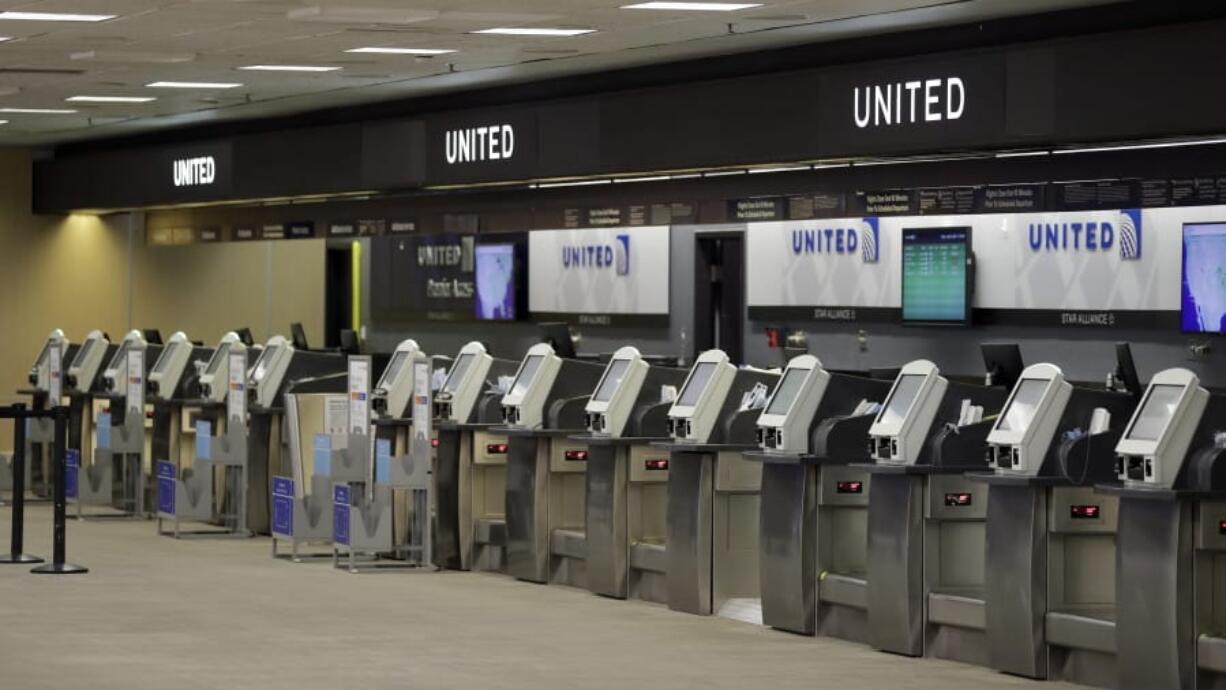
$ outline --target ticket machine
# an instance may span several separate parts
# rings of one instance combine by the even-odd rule
[[[871,488],[868,505],[868,544],[863,603],[866,611],[867,641],[877,649],[914,656],[929,655],[983,663],[983,595],[986,487],[966,480],[964,472],[985,469],[984,447],[992,423],[990,417],[999,410],[1007,393],[1002,389],[946,379],[932,362],[921,360],[904,365],[869,432]]]
[[[1026,367],[987,437],[986,468],[967,477],[987,489],[986,524],[987,535],[982,596],[974,596],[975,607],[986,601],[986,609],[975,617],[986,635],[986,663],[1002,671],[1038,678],[1054,677],[1097,685],[1113,685],[1115,662],[1113,572],[1118,501],[1094,492],[1093,484],[1113,478],[1115,462],[1113,450],[1136,400],[1131,394],[1072,385],[1056,365],[1043,363]]]
[[[744,456],[762,466],[758,553],[763,623],[778,629],[809,635],[817,633],[863,639],[864,560],[867,545],[866,520],[869,480],[867,471],[850,463],[868,461],[867,440],[876,407],[890,390],[890,381],[826,371],[814,355],[801,355],[791,359],[757,422],[758,447]]]
[[[1169,369],[1155,375],[1115,449],[1118,484],[1099,485],[1102,493],[1118,498],[1118,521],[1114,581],[1118,605],[1115,610],[1114,638],[1117,646],[1118,687],[1127,690],[1146,688],[1226,688],[1226,550],[1226,399],[1203,388],[1196,375],[1185,369]]]
[[[586,447],[586,452],[585,494],[580,496],[585,517],[577,530],[566,533],[553,532],[551,568],[552,574],[587,574],[582,583],[573,578],[569,584],[584,585],[595,593],[618,598],[634,597],[663,603],[665,591],[662,573],[642,567],[651,562],[638,557],[645,553],[644,544],[663,545],[668,467],[668,454],[651,443],[667,440],[667,415],[672,399],[664,395],[666,390],[674,391],[684,380],[687,371],[649,365],[637,348],[626,346],[614,353],[585,407],[586,434],[571,436],[572,440]]]
[[[151,425],[145,401],[147,376],[154,360],[160,355],[162,346],[149,344],[141,330],[132,330],[126,335],[110,358],[102,374],[101,391],[92,402],[96,422],[93,464],[82,464],[77,471],[76,502],[80,518],[83,505],[113,506],[121,510],[121,516],[143,519],[147,513],[149,481],[152,471],[149,448]],[[112,517],[108,513],[95,517]]]
[[[520,365],[518,361],[493,358],[481,343],[473,341],[465,345],[456,356],[445,380],[434,398],[438,443],[434,476],[437,507],[435,546],[436,565],[449,569],[502,570],[505,564],[506,527],[505,521],[507,437],[493,430],[503,422],[501,402],[504,392],[498,385],[499,379],[511,380]]]
[[[284,393],[293,381],[346,372],[347,357],[335,352],[299,351],[283,335],[270,338],[248,372],[246,381],[247,407],[247,425],[248,529],[260,534],[270,534],[270,515],[269,510],[273,476],[289,476],[292,471],[283,452],[282,423],[285,414]]]
[[[528,350],[508,392],[502,399],[505,426],[495,429],[507,435],[506,514],[506,565],[508,574],[520,579],[541,583],[552,581],[575,582],[582,574],[573,572],[550,573],[551,553],[582,553],[584,477],[586,466],[586,448],[568,437],[583,430],[586,404],[604,368],[595,363],[560,358],[549,343],[539,343]],[[582,565],[582,561],[567,559],[560,564],[572,567]]]
[[[756,601],[759,596],[758,565],[758,520],[761,465],[744,459],[743,452],[755,448],[755,424],[762,403],[780,375],[758,370],[737,368],[720,349],[703,352],[696,360],[678,396],[670,408],[666,425],[672,440],[656,446],[669,454],[665,544],[640,544],[638,560],[644,570],[664,573],[666,600],[670,609],[702,615],[722,612],[725,605]]]
[[[19,395],[29,395],[31,410],[44,410],[49,407],[62,404],[62,400],[51,400],[53,389],[62,396],[65,390],[63,385],[67,367],[78,347],[69,342],[62,330],[56,329],[49,334],[28,374],[29,388],[17,391]],[[50,466],[44,464],[44,458],[50,458],[49,448],[53,439],[54,425],[52,419],[30,419],[24,456],[27,468],[26,476],[31,480],[28,485],[37,495],[50,496]],[[12,475],[0,467],[0,483],[6,486]],[[52,350],[58,350],[59,358],[54,357]]]

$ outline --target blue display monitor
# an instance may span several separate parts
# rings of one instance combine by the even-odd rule
[[[517,283],[515,259],[515,246],[511,244],[478,244],[475,249],[475,265],[476,281],[474,307],[477,320],[515,320],[517,316]]]
[[[1182,330],[1188,333],[1226,333],[1226,223],[1200,223],[1183,225],[1181,318]]]
[[[902,319],[905,324],[965,325],[970,323],[973,279],[973,263],[971,249],[971,227],[955,227],[948,228],[903,229],[902,256]]]

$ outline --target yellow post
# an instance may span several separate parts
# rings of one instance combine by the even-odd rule
[[[362,274],[362,246],[360,241],[354,240],[351,246],[351,254],[352,266],[351,270],[352,286],[351,292],[352,296],[352,303],[351,307],[352,321],[351,328],[357,334],[361,335],[361,296]]]

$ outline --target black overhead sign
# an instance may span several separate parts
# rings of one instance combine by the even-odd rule
[[[451,184],[497,180],[529,179],[537,174],[537,114],[534,108],[492,110],[476,114],[468,113],[446,114],[430,118],[426,127],[426,172],[430,184]]]

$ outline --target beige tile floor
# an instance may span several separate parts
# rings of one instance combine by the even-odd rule
[[[24,567],[0,566],[0,689],[17,690],[80,688],[186,690],[191,689],[524,688],[662,690],[671,688],[944,689],[1032,688],[1046,690],[1073,686],[1020,679],[961,664],[896,657],[837,640],[805,638],[739,622],[674,613],[660,606],[603,599],[582,591],[522,583],[493,574],[388,572],[350,576],[322,563],[293,564],[270,559],[267,539],[236,541],[177,541],[155,536],[153,522],[69,522],[69,556],[93,570],[87,576],[30,576]],[[49,554],[50,509],[39,505],[28,510],[28,552]],[[8,550],[9,509],[0,507],[0,548]]]

